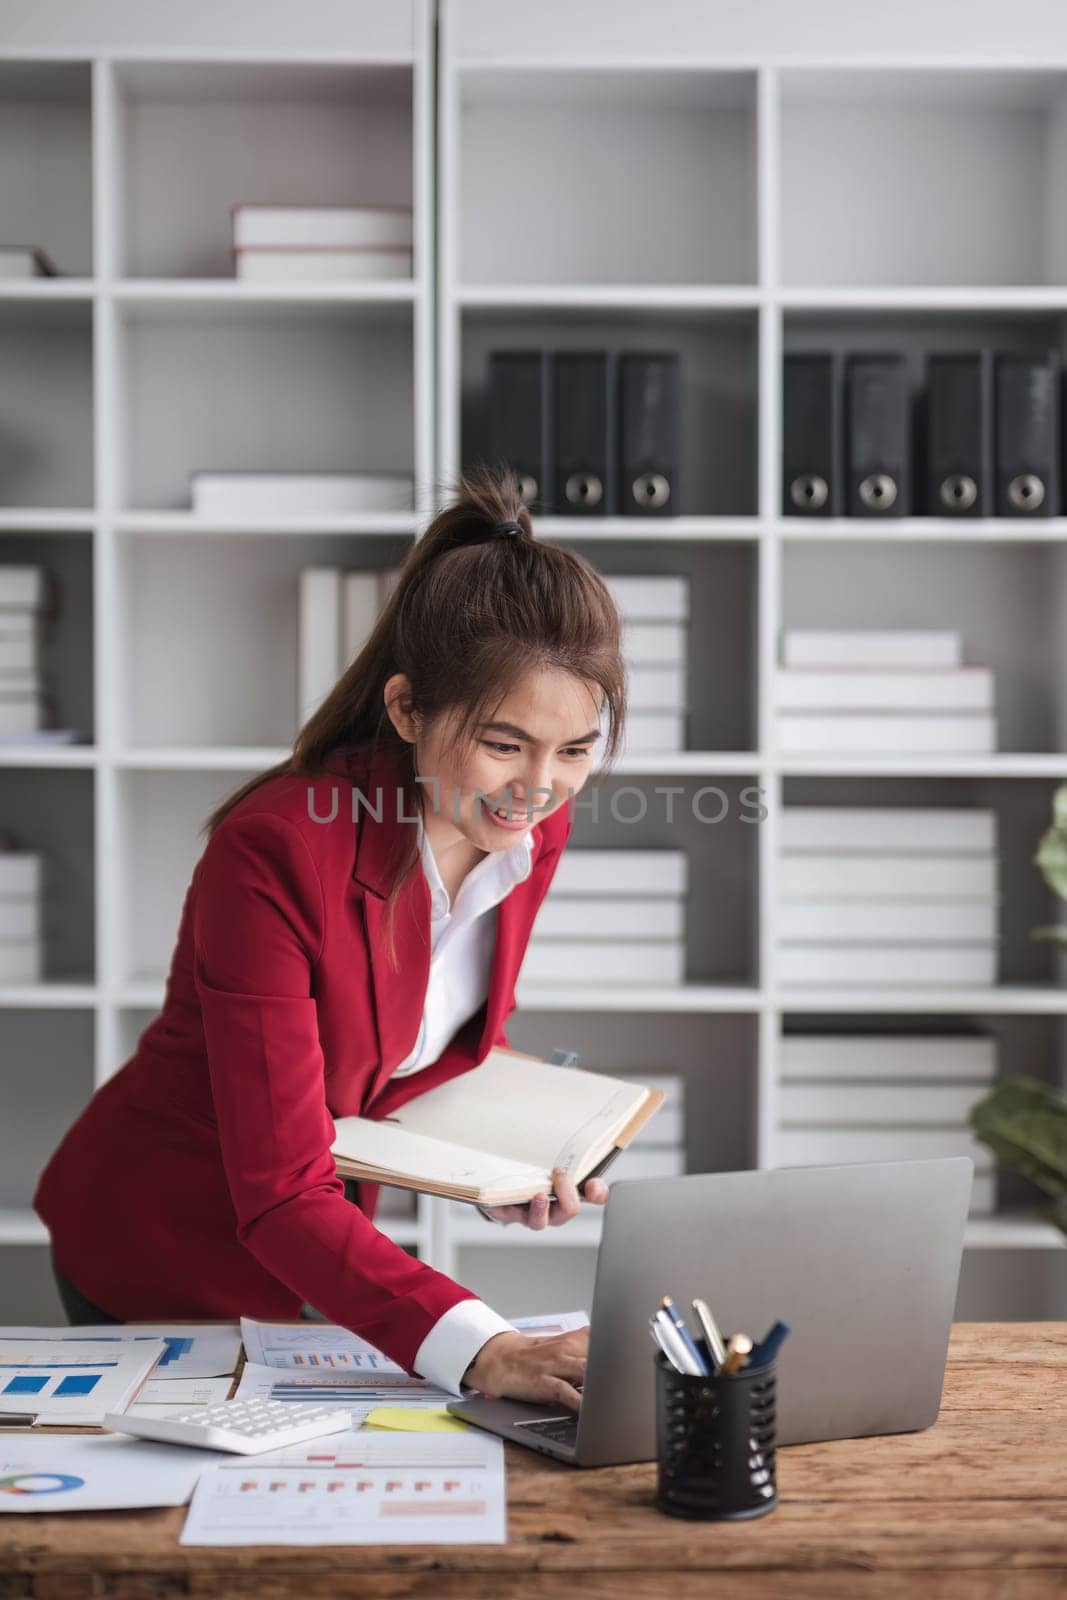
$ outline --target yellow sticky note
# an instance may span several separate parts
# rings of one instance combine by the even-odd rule
[[[405,1431],[429,1432],[467,1431],[468,1424],[454,1416],[443,1407],[416,1407],[392,1408],[379,1406],[368,1413],[363,1422],[363,1427]]]

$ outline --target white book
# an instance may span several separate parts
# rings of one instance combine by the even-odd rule
[[[192,512],[203,517],[239,519],[405,511],[413,508],[413,478],[405,473],[335,472],[211,472],[192,473]]]
[[[31,613],[43,607],[46,601],[47,576],[45,568],[39,565],[19,564],[0,564],[0,609]]]
[[[991,711],[994,706],[994,679],[991,669],[973,667],[922,671],[900,668],[891,670],[847,669],[779,668],[774,683],[775,702],[779,709],[924,711]]]
[[[999,908],[995,903],[976,900],[951,901],[875,900],[788,901],[779,905],[775,918],[775,935],[781,941],[809,943],[855,941],[874,943],[990,943],[999,937]]]
[[[968,1130],[917,1128],[848,1129],[809,1127],[777,1130],[774,1141],[777,1166],[838,1164],[858,1162],[926,1159],[959,1155],[971,1156],[977,1170],[988,1170],[996,1164],[992,1151],[973,1138]]]
[[[686,668],[681,665],[659,664],[627,665],[627,699],[629,712],[666,710],[673,713],[686,708]]]
[[[41,906],[38,897],[0,895],[0,941],[39,941],[41,936]]]
[[[820,945],[778,945],[776,952],[778,979],[782,985],[860,985],[872,988],[889,985],[918,987],[993,986],[997,981],[997,946],[877,945],[824,944]]]
[[[476,1067],[407,1101],[385,1120],[354,1116],[336,1118],[332,1149],[339,1173],[489,1205],[525,1202],[550,1182],[553,1166],[562,1166],[578,1183],[616,1148],[624,1149],[661,1103],[660,1095],[644,1086],[578,1067],[559,1067],[499,1045]]]
[[[14,734],[8,733],[0,733],[0,745],[38,745],[49,746],[74,743],[79,738],[77,729],[40,728],[32,731]]]
[[[413,255],[410,249],[365,248],[352,250],[337,248],[242,248],[235,253],[235,278],[254,282],[317,281],[373,281],[412,277]]]
[[[340,673],[342,612],[342,572],[337,568],[311,567],[300,570],[299,582],[297,721],[301,724],[312,714],[335,683]]]
[[[36,983],[42,981],[43,967],[42,942],[39,938],[0,941],[0,983]]]
[[[8,701],[35,698],[45,693],[40,674],[32,670],[10,670],[0,672],[0,699]]]
[[[778,1117],[780,1125],[823,1125],[950,1126],[966,1128],[969,1110],[988,1093],[988,1084],[957,1082],[952,1084],[800,1083],[780,1084],[777,1091]]]
[[[688,891],[688,857],[685,852],[665,849],[592,849],[568,847],[560,855],[551,884],[551,895],[604,895],[628,898],[647,895],[664,896],[682,896]]]
[[[7,896],[35,897],[40,895],[42,882],[42,853],[36,851],[0,850],[0,894]]]
[[[413,211],[411,206],[285,205],[238,203],[231,206],[234,248],[303,246],[324,248],[411,247],[413,240]]]
[[[12,674],[38,674],[40,670],[39,640],[36,632],[27,630],[23,633],[8,633],[0,632],[0,673],[6,678]]]
[[[784,631],[781,638],[781,664],[790,667],[896,667],[929,668],[959,667],[962,663],[962,642],[960,633],[940,630],[869,629],[855,630],[792,630]]]
[[[533,931],[538,937],[607,939],[630,936],[637,930],[648,939],[684,939],[685,903],[681,898],[672,896],[617,897],[556,895],[554,882],[536,915]]]
[[[378,573],[374,571],[345,571],[342,576],[342,614],[341,671],[345,670],[363,648],[377,621],[381,607],[381,586]]]
[[[58,270],[50,257],[42,250],[36,247],[4,246],[0,248],[0,278],[9,279],[19,279],[43,276],[58,276]]]
[[[627,710],[619,750],[619,757],[629,754],[679,752],[685,749],[686,733],[686,712]]]
[[[998,856],[982,853],[943,856],[899,853],[837,854],[830,852],[784,853],[780,854],[778,866],[779,895],[782,899],[797,900],[852,898],[978,899],[991,901],[997,897]]]
[[[689,615],[689,578],[682,575],[653,576],[649,575],[605,575],[604,580],[624,621],[638,620],[685,622]]]
[[[779,835],[781,847],[790,851],[809,850],[914,851],[963,852],[992,851],[996,844],[996,814],[993,810],[953,807],[914,808],[863,806],[786,806],[782,809]]]
[[[684,666],[687,660],[688,646],[688,625],[683,622],[632,621],[624,617],[621,633],[621,650],[627,664],[661,663]]]
[[[5,696],[0,693],[0,736],[18,736],[34,733],[43,729],[46,719],[44,706],[39,696]]]
[[[918,715],[829,713],[817,714],[787,711],[777,713],[776,722],[779,744],[783,752],[798,753],[896,754],[919,753],[993,753],[996,747],[996,717],[985,713],[963,712],[952,715]]]
[[[37,615],[32,607],[16,607],[9,609],[0,609],[0,642],[7,644],[37,638],[39,625]]]
[[[784,1079],[856,1079],[886,1078],[900,1081],[959,1080],[992,1082],[997,1073],[997,1040],[991,1036],[975,1034],[898,1034],[859,1032],[835,1034],[786,1034],[779,1039],[779,1074]]]
[[[608,1181],[672,1177],[684,1175],[686,1168],[684,1147],[668,1145],[659,1146],[648,1145],[636,1139],[613,1161],[608,1177]]]
[[[532,937],[527,947],[521,970],[521,982],[535,984],[631,984],[676,986],[685,983],[685,944],[681,941],[660,941],[646,943],[640,939],[604,941],[545,939]]]

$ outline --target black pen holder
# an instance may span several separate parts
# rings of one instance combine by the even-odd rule
[[[721,1377],[680,1374],[660,1350],[654,1356],[656,1371],[657,1508],[671,1515],[689,1519],[736,1520],[760,1516],[777,1506],[775,1463],[775,1363]],[[711,1366],[704,1340],[693,1341]]]

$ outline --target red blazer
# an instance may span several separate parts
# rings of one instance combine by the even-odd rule
[[[202,850],[185,897],[161,1014],[140,1034],[135,1053],[95,1094],[48,1161],[32,1201],[50,1231],[55,1260],[85,1296],[119,1319],[298,1317],[302,1302],[366,1338],[410,1373],[421,1341],[446,1309],[475,1293],[410,1255],[373,1225],[379,1185],[360,1183],[352,1205],[330,1154],[335,1116],[361,1114],[379,1118],[408,1099],[479,1064],[494,1045],[508,1043],[503,1024],[516,1005],[514,988],[532,924],[573,824],[573,808],[565,804],[533,826],[532,872],[500,902],[489,997],[431,1066],[391,1082],[389,1073],[415,1047],[429,975],[430,890],[419,866],[410,873],[394,908],[398,971],[391,970],[383,940],[385,900],[398,856],[414,837],[414,822],[398,821],[396,756],[381,752],[367,776],[342,754],[330,776],[270,778],[233,808]],[[352,823],[353,789],[367,799]]]

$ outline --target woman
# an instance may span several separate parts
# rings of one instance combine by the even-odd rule
[[[336,1115],[384,1116],[409,1098],[474,1067],[507,1038],[504,1029],[531,926],[573,825],[572,799],[587,781],[604,712],[608,762],[617,752],[625,706],[619,617],[605,582],[581,556],[536,540],[513,478],[481,472],[462,479],[458,496],[417,541],[367,643],[299,734],[290,758],[248,782],[213,812],[184,903],[161,1013],[141,1034],[134,1055],[96,1092],[47,1164],[33,1203],[50,1230],[57,1281],[72,1321],[301,1316],[307,1306],[369,1340],[406,1370],[461,1395],[464,1383],[492,1394],[578,1406],[589,1330],[544,1337],[522,1333],[452,1278],[414,1259],[373,1225],[378,1185],[341,1182],[330,1151]],[[566,1223],[580,1208],[574,1181],[554,1172],[551,1210],[546,1194],[487,1214],[537,1229]],[[608,1186],[591,1178],[583,1197],[602,1205]]]

